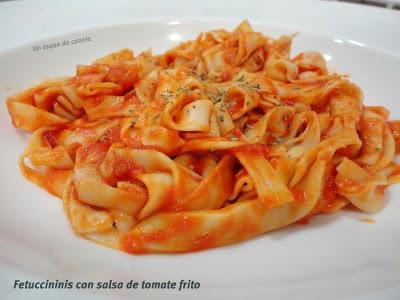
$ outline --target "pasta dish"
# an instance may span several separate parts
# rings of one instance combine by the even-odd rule
[[[149,50],[135,56],[131,50],[124,49],[101,58],[89,65],[77,65],[75,76],[48,80],[8,98],[7,107],[14,126],[32,133],[27,149],[20,157],[19,166],[25,177],[62,200],[65,213],[75,233],[100,244],[132,253],[165,253],[194,251],[235,243],[295,223],[306,223],[313,215],[332,213],[349,206],[366,213],[375,213],[381,208],[386,187],[400,181],[400,166],[393,160],[400,143],[400,121],[389,121],[389,111],[383,107],[363,105],[363,92],[344,75],[328,71],[324,57],[319,52],[304,52],[292,57],[290,51],[293,36],[284,36],[274,39],[253,30],[245,20],[232,33],[221,29],[200,34],[196,39],[182,43],[158,56]]]

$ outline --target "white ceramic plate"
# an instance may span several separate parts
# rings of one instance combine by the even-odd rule
[[[24,179],[18,170],[17,157],[26,147],[28,135],[13,128],[3,103],[0,107],[1,137],[0,164],[0,298],[69,299],[73,296],[83,300],[94,296],[98,299],[128,298],[133,299],[183,298],[216,299],[241,299],[248,297],[254,299],[394,299],[400,295],[400,186],[391,187],[388,192],[384,209],[373,217],[377,222],[371,225],[361,221],[363,213],[340,212],[330,216],[317,216],[307,226],[295,225],[236,245],[190,254],[133,256],[99,246],[73,235],[64,215],[60,201]],[[0,50],[0,99],[4,102],[6,97],[45,78],[73,74],[76,64],[88,64],[95,58],[124,47],[132,48],[137,52],[151,47],[156,52],[160,52],[183,40],[194,38],[200,31],[221,27],[232,29],[243,19],[249,19],[256,30],[272,36],[300,32],[294,43],[293,54],[306,50],[315,50],[324,54],[331,68],[351,75],[351,80],[360,85],[364,92],[366,103],[386,106],[392,113],[392,118],[400,118],[400,13],[345,4],[308,1],[285,2],[241,1],[225,4],[220,1],[203,1],[189,4],[185,1],[143,1],[136,3],[125,1],[113,1],[111,6],[104,0],[71,2],[61,5],[51,1],[0,3],[0,35],[2,39]],[[17,290],[12,287],[15,279],[23,280],[118,281],[168,281],[193,280],[201,283],[200,289],[181,291],[127,290]],[[89,36],[92,41],[51,50],[33,51],[33,45],[79,38]]]

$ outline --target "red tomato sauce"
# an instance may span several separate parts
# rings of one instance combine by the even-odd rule
[[[47,130],[49,131],[45,131],[42,135],[42,138],[43,140],[47,145],[48,146],[53,148],[57,146],[58,144],[58,136],[57,138],[59,131],[57,130]]]
[[[130,180],[134,178],[139,174],[144,173],[145,169],[142,165],[138,165],[128,158],[117,156],[113,162],[112,169],[112,173],[117,179],[117,181],[132,181]]]
[[[384,194],[385,190],[387,186],[385,185],[378,185],[376,188],[377,192],[381,194]]]
[[[107,142],[110,144],[118,143],[121,142],[120,135],[120,127],[118,126],[107,129],[104,133],[103,136],[105,140],[105,142]]]
[[[397,154],[400,150],[400,122],[396,121],[394,122],[389,122],[387,123],[392,134],[395,140],[396,146],[396,152]]]
[[[337,194],[337,189],[336,185],[335,180],[337,173],[335,166],[333,163],[329,163],[327,167],[324,176],[323,180],[322,195],[322,201],[323,205],[322,209],[328,209],[332,208],[335,199]]]
[[[135,135],[137,136],[129,137],[125,140],[126,145],[131,148],[134,149],[150,150],[151,149],[156,150],[160,152],[165,153],[165,150],[162,148],[156,145],[144,145],[141,140],[142,140],[142,137],[139,135]]]
[[[310,221],[313,216],[313,214],[309,214],[302,218],[298,221],[295,223],[302,225],[308,225]]]
[[[70,175],[72,174],[73,170],[63,170],[52,168],[48,168],[47,172],[46,173],[45,181],[44,183],[46,187],[46,190],[55,195],[59,197],[62,197],[65,184]]]
[[[171,188],[166,194],[163,200],[164,204],[162,208],[163,211],[168,211],[168,209],[174,206],[174,205],[177,201],[176,190],[175,188]]]
[[[354,151],[352,146],[350,145],[343,148],[339,149],[334,153],[341,156],[349,157],[352,157],[354,155]]]
[[[196,157],[191,157],[189,161],[188,162],[187,167],[194,171],[196,173],[200,175],[201,175],[204,170],[205,166],[204,160],[200,158]]]
[[[239,110],[243,108],[244,104],[244,95],[240,92],[231,92],[228,96],[226,102],[227,102],[227,106],[228,112],[232,115],[239,111]]]
[[[228,81],[232,79],[231,76],[230,72],[229,71],[225,71],[221,73],[221,81],[224,82]]]
[[[393,135],[393,136],[396,140],[400,138],[400,122],[388,122],[388,125]]]
[[[189,252],[190,251],[199,251],[204,249],[211,248],[216,245],[217,238],[216,237],[215,233],[213,233],[209,231],[208,231],[196,236],[193,240],[192,239],[188,245]]]
[[[80,75],[73,77],[70,81],[71,83],[75,83],[78,85],[87,85],[87,84],[100,82],[104,79],[105,75],[106,74],[101,74],[92,73],[88,74]]]
[[[83,161],[88,161],[91,163],[99,162],[99,161],[103,160],[109,148],[109,143],[99,142],[97,143],[85,144],[85,145],[78,149],[77,153]]]
[[[258,144],[253,144],[249,145],[243,145],[230,149],[229,152],[230,153],[234,154],[239,152],[248,154],[253,155],[262,155],[266,157],[269,155],[269,150],[267,146],[266,145]]]
[[[301,204],[306,202],[307,197],[306,193],[302,190],[298,188],[294,187],[290,189],[290,190],[293,196],[295,201]]]
[[[116,66],[110,66],[109,72],[108,73],[105,79],[112,82],[120,84],[122,87],[123,91],[126,91],[134,87],[134,85],[139,79],[138,73],[139,71],[139,66],[135,65],[118,65]]]
[[[341,182],[338,183],[338,188],[347,191],[355,191],[363,187],[357,182],[351,179],[346,179]]]

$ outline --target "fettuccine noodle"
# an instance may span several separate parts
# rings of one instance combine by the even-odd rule
[[[7,105],[14,126],[33,133],[27,149],[20,157],[20,169],[26,178],[62,199],[64,209],[74,232],[98,243],[132,253],[177,252],[193,251],[235,243],[296,222],[307,222],[313,215],[334,212],[350,205],[366,213],[375,213],[381,208],[385,187],[400,181],[400,166],[392,160],[400,144],[400,121],[389,121],[389,111],[379,106],[365,106],[361,89],[341,74],[329,73],[323,56],[316,52],[303,52],[291,59],[290,50],[293,36],[285,36],[275,39],[254,31],[245,20],[232,32],[217,30],[200,34],[196,40],[183,43],[159,56],[147,51],[137,56],[127,49],[108,55],[87,66],[78,65],[75,76],[45,82],[8,98]]]

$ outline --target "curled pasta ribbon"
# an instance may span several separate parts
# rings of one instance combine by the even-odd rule
[[[64,210],[66,214],[70,221],[71,225],[75,232],[80,234],[84,234],[96,232],[100,232],[109,231],[113,225],[113,221],[110,215],[107,211],[103,211],[92,208],[84,204],[78,199],[76,191],[74,187],[69,180],[64,193],[63,200],[63,204]]]
[[[277,173],[269,162],[265,158],[262,154],[249,154],[238,151],[235,155],[251,177],[259,200],[263,202],[268,207],[272,207],[282,205],[288,202],[294,201],[292,194],[286,185],[280,179]]]
[[[207,176],[199,183],[197,187],[177,204],[173,209],[176,210],[185,210],[216,209],[220,209],[232,192],[233,184],[234,183],[235,163],[233,156],[226,154]],[[214,187],[216,186],[220,187],[217,189]]]
[[[228,199],[229,200],[233,200],[237,198],[241,192],[246,193],[251,191],[255,188],[254,187],[252,180],[245,170],[244,172],[238,172],[236,175],[233,192],[232,193]]]
[[[285,82],[290,82],[295,80],[299,74],[299,70],[296,64],[290,62],[285,59],[277,57],[273,54],[268,60],[265,67],[267,76],[275,80]]]
[[[9,112],[12,117],[12,122],[15,127],[24,129],[28,131],[32,132],[38,129],[43,126],[49,126],[57,124],[64,124],[68,122],[68,119],[48,112],[37,108],[33,106],[26,103],[20,102],[10,97],[8,102],[7,100],[7,107]]]
[[[201,250],[201,249],[225,245],[240,241],[265,232],[288,225],[300,219],[313,209],[319,197],[322,176],[325,168],[324,160],[317,160],[296,188],[304,190],[304,196],[296,201],[272,208],[268,208],[258,200],[250,200],[237,203],[219,210],[203,210],[191,212],[171,213],[160,213],[138,224],[134,229],[123,236],[121,246],[123,250],[134,253],[163,252],[181,252]]]
[[[360,135],[363,142],[363,146],[361,150],[361,154],[357,159],[358,162],[364,165],[367,170],[371,172],[377,172],[388,166],[391,162],[394,156],[396,148],[395,140],[391,131],[385,121],[389,112],[382,110],[377,111],[372,108],[365,108],[361,121],[361,128]]]
[[[55,129],[54,127],[44,127],[35,131],[30,140],[28,149],[20,156],[19,165],[21,171],[25,177],[39,185],[58,197],[62,196],[64,187],[68,178],[71,175],[74,164],[73,160],[63,146],[51,146],[43,137],[46,133]]]
[[[382,186],[383,187],[388,184],[386,177],[379,175],[373,175],[359,166],[354,162],[346,158],[345,158],[337,168],[338,173],[336,179],[336,183],[338,187],[338,193],[347,198],[351,203],[362,211],[370,213],[377,212],[380,208],[382,204],[383,192]]]
[[[81,117],[87,116],[92,120],[105,117],[133,115],[136,110],[140,108],[141,102],[135,95],[124,94],[126,89],[133,87],[133,83],[144,77],[156,67],[149,61],[149,57],[143,54],[135,58],[129,50],[121,50],[97,61],[92,66],[77,66],[77,76],[70,78],[65,78],[55,81],[47,81],[40,84],[35,87],[11,97],[7,100],[7,107],[15,126],[32,132],[41,127],[61,124],[65,124]]]

